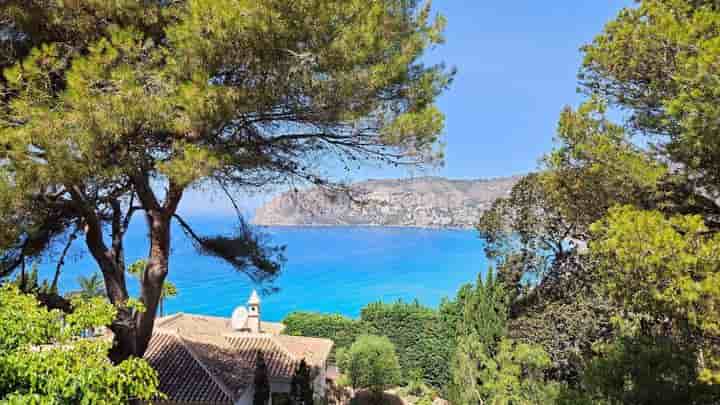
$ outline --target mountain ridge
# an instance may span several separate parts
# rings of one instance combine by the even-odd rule
[[[435,228],[472,228],[482,212],[490,207],[495,200],[508,194],[513,186],[522,176],[517,176],[470,180],[425,176],[426,177],[391,179],[371,179],[351,184],[348,193],[330,193],[317,187],[299,191],[287,191],[277,196],[256,210],[253,223],[262,226],[385,226]]]

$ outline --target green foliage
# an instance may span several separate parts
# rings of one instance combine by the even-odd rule
[[[462,320],[458,328],[458,336],[471,336],[477,341],[488,349],[490,353],[494,352],[495,346],[501,337],[505,335],[509,309],[506,290],[503,284],[495,278],[494,271],[489,270],[484,281],[480,275],[472,292],[465,297],[462,302]]]
[[[465,327],[464,319],[466,315],[471,319],[472,313],[480,304],[480,293],[471,284],[461,288],[456,299],[443,301],[438,311],[413,302],[377,303],[370,304],[361,310],[361,320],[355,320],[338,315],[329,315],[299,312],[289,314],[283,321],[286,327],[284,333],[291,335],[321,337],[335,341],[335,350],[348,349],[359,336],[370,333],[388,337],[396,348],[402,372],[402,382],[409,384],[421,382],[439,390],[444,389],[451,377],[448,365],[452,358],[455,347],[455,338],[459,330]],[[465,301],[473,302],[466,308]],[[476,322],[492,322],[488,319]],[[499,294],[499,290],[495,290],[491,293]]]
[[[84,298],[100,297],[105,295],[104,281],[101,273],[95,272],[88,277],[82,276],[78,276],[78,281],[80,288],[79,294]]]
[[[385,336],[362,335],[354,342],[349,349],[343,349],[338,352],[338,364],[342,372],[347,375],[353,388],[367,388],[377,397],[381,397],[385,390],[400,382],[400,364],[393,343]]]
[[[377,334],[377,330],[370,324],[335,314],[324,314],[305,312],[294,312],[287,315],[283,321],[285,326],[284,333],[289,335],[298,336],[304,336],[325,338],[333,340],[334,344],[333,352],[330,361],[334,360],[337,349],[349,348],[359,336],[369,334]]]
[[[697,355],[696,350],[688,350],[687,346],[679,344],[669,337],[660,335],[645,336],[634,334],[619,337],[615,340],[598,346],[596,355],[589,364],[584,374],[583,387],[597,400],[606,399],[613,404],[679,404],[698,405],[715,403],[720,394],[720,388],[699,382],[698,378]]]
[[[435,388],[440,388],[445,384],[449,377],[447,365],[451,357],[454,341],[453,331],[443,321],[438,311],[423,306],[416,302],[410,303],[398,302],[390,304],[380,302],[369,304],[361,310],[361,321],[369,325],[381,335],[389,338],[396,348],[405,382],[411,380],[411,372],[419,369],[425,382]]]
[[[158,381],[155,373],[144,360],[133,358],[114,366],[108,359],[107,355],[110,343],[101,339],[79,339],[83,331],[108,324],[114,317],[114,308],[102,298],[87,300],[79,297],[73,300],[73,314],[65,315],[56,310],[50,311],[41,306],[32,296],[21,294],[15,287],[5,286],[0,291],[0,400],[12,404],[124,404],[133,399],[153,399],[157,394]]]
[[[121,306],[127,301],[123,239],[132,214],[140,209],[148,216],[148,234],[153,246],[147,275],[141,278],[144,299],[157,299],[168,271],[170,222],[178,221],[201,253],[220,258],[254,282],[272,283],[284,262],[283,247],[272,246],[241,220],[236,235],[199,236],[176,212],[185,192],[192,187],[220,184],[232,200],[238,191],[283,183],[329,184],[327,166],[353,170],[363,163],[426,166],[441,162],[443,155],[440,140],[445,119],[434,102],[449,85],[454,73],[441,65],[427,65],[422,59],[427,50],[443,42],[444,17],[433,16],[431,3],[414,0],[299,0],[291,4],[284,0],[97,1],[6,0],[0,9],[3,42],[0,46],[0,274],[5,277],[26,260],[50,252],[54,243],[80,224],[86,246],[108,282],[107,293],[112,303]],[[126,358],[137,347],[146,347],[147,329],[159,302],[143,302],[147,311],[118,312],[117,355]]]
[[[623,126],[611,122],[607,116],[607,107],[604,102],[594,98],[582,104],[576,111],[566,106],[560,117],[556,137],[557,147],[543,159],[543,188],[551,194],[551,200],[565,219],[575,227],[575,233],[568,236],[586,238],[589,226],[604,216],[610,207],[620,204],[630,204],[638,206],[651,206],[662,197],[661,186],[668,173],[668,168],[634,143]]]
[[[480,399],[480,388],[483,382],[480,378],[481,366],[484,356],[493,356],[497,351],[497,345],[505,334],[508,314],[507,297],[502,284],[493,278],[493,272],[489,271],[485,282],[480,276],[476,285],[461,289],[458,297],[460,318],[456,328],[457,334],[453,357],[450,362],[445,363],[450,365],[451,376],[447,383],[447,392],[452,403],[460,405],[477,403]]]
[[[37,266],[33,265],[29,274],[23,269],[15,278],[14,283],[21,292],[28,294],[33,293],[39,291],[40,287],[38,280],[38,270]]]
[[[631,127],[649,136],[662,135],[656,138],[662,146],[655,150],[693,174],[693,182],[715,194],[718,190],[719,146],[717,138],[719,111],[711,100],[720,85],[718,73],[713,61],[720,55],[717,39],[717,27],[720,23],[720,12],[715,2],[687,0],[642,0],[637,7],[624,9],[584,50],[585,54],[581,78],[585,89],[628,111],[631,115],[629,122]]]
[[[720,24],[718,2],[686,0],[641,0],[636,7],[625,8],[585,50],[580,84],[591,97],[577,109],[566,108],[560,116],[555,149],[542,160],[541,172],[522,181],[508,198],[501,199],[481,218],[479,229],[488,240],[488,253],[499,260],[499,277],[512,288],[510,335],[519,341],[542,344],[555,364],[545,374],[573,385],[562,389],[555,402],[564,404],[597,403],[716,403],[719,397],[710,384],[718,384],[718,301],[717,256],[719,169],[718,125],[720,114],[714,99],[720,84],[714,62],[720,54],[717,31]],[[621,109],[629,119],[624,122],[612,123],[607,110]],[[481,353],[482,346],[460,340],[457,344],[466,351]],[[540,273],[531,290],[521,283],[530,272]],[[583,255],[585,249],[575,249],[573,243],[590,247],[592,255]],[[557,370],[575,369],[567,375]]]
[[[431,17],[431,4],[420,5],[418,1],[385,0],[368,5],[365,1],[305,0],[290,7],[283,1],[250,2],[242,0],[191,0],[179,2],[154,2],[141,6],[130,0],[106,4],[92,0],[82,0],[74,8],[43,0],[35,0],[4,5],[0,17],[9,31],[0,90],[5,102],[0,110],[0,133],[8,149],[3,154],[2,189],[11,193],[6,202],[29,210],[29,193],[42,185],[77,185],[82,190],[92,185],[114,189],[126,197],[132,193],[119,182],[126,176],[134,179],[140,161],[145,176],[170,181],[180,189],[213,178],[238,186],[257,183],[232,171],[239,171],[264,183],[268,173],[314,181],[322,176],[303,163],[329,152],[353,158],[423,164],[442,156],[437,147],[444,119],[433,103],[453,77],[443,66],[426,66],[419,61],[426,49],[441,43],[445,20]],[[41,162],[27,150],[43,150]]]
[[[446,390],[452,405],[495,404],[499,405],[522,404],[573,404],[590,403],[560,382],[546,379],[555,365],[549,354],[541,345],[516,341],[507,337],[515,327],[508,318],[510,305],[504,282],[494,277],[494,272],[490,270],[485,280],[479,277],[476,286],[463,286],[458,295],[461,317],[457,328],[458,334],[454,355],[450,363],[451,377]],[[541,329],[549,326],[540,324]]]
[[[531,174],[524,177],[513,187],[509,196],[497,199],[490,208],[481,215],[477,228],[482,238],[486,241],[485,250],[489,258],[496,260],[503,267],[521,257],[522,261],[512,264],[520,265],[525,273],[543,274],[555,256],[563,256],[566,252],[565,238],[574,234],[575,230],[573,223],[567,221],[553,199],[554,195],[545,188],[540,175]]]
[[[178,290],[175,284],[168,280],[163,281],[162,289],[160,295],[159,310],[160,316],[164,316],[164,303],[165,299],[170,298],[175,298],[178,294]],[[147,260],[142,259],[134,262],[128,266],[127,271],[136,278],[140,279],[143,273],[147,267]]]
[[[161,298],[173,298],[177,296],[178,292],[177,288],[175,284],[169,281],[165,281],[163,285],[163,286],[161,294]]]
[[[643,211],[628,206],[611,209],[606,219],[592,227],[597,241],[591,247],[598,258],[601,275],[606,290],[611,297],[621,303],[626,312],[648,316],[651,322],[669,322],[679,332],[706,343],[704,359],[699,365],[701,369],[700,378],[703,382],[720,383],[720,350],[714,342],[720,337],[720,315],[717,310],[720,304],[720,234],[711,235],[700,216],[676,216],[668,218],[661,213],[653,211]]]
[[[423,381],[423,375],[422,370],[416,369],[408,371],[407,384],[405,388],[408,394],[415,396],[422,396],[428,388]]]
[[[497,346],[496,353],[492,356],[483,351],[478,352],[479,370],[470,375],[477,374],[480,386],[473,384],[468,387],[469,391],[462,395],[474,395],[470,398],[479,398],[479,402],[458,402],[459,405],[465,404],[484,403],[492,405],[532,404],[536,405],[551,404],[555,402],[560,392],[560,384],[544,381],[543,373],[552,363],[548,355],[540,346],[517,343],[507,339],[502,339]]]
[[[574,386],[578,385],[587,360],[595,355],[593,348],[595,343],[604,339],[613,333],[610,318],[616,308],[607,304],[607,300],[600,297],[583,294],[574,294],[571,289],[565,297],[551,297],[545,301],[528,305],[522,313],[508,321],[508,336],[519,342],[541,345],[553,361],[553,365],[545,374],[550,378]]]

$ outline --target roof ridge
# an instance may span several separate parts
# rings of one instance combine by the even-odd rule
[[[229,320],[232,318],[229,318],[221,316],[212,315],[200,314],[186,314],[188,315],[195,318],[205,318],[216,319]]]
[[[280,348],[286,355],[295,361],[298,362],[305,359],[299,359],[289,350],[283,345],[281,341],[277,340],[275,335],[270,335],[269,338],[274,344],[275,346]]]
[[[155,326],[160,327],[169,322],[177,319],[185,315],[183,312],[178,312],[176,313],[160,319],[159,320],[160,322]]]
[[[334,342],[332,339],[320,337],[308,336],[301,336],[291,335],[281,334],[279,335],[275,335],[275,337],[286,338],[302,340],[309,340],[320,341],[329,342],[334,344]]]
[[[169,332],[176,336],[182,345],[195,361],[207,374],[216,385],[233,401],[237,399],[231,389],[219,378],[212,373],[198,355],[180,334],[175,332]]]

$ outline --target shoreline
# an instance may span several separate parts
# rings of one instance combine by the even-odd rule
[[[400,229],[434,230],[440,231],[444,230],[457,231],[470,231],[475,229],[475,226],[432,226],[410,225],[393,225],[371,224],[263,224],[251,223],[252,226],[267,228],[275,227],[276,228],[377,228]]]

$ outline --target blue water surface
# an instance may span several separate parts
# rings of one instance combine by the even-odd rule
[[[462,284],[475,281],[479,273],[487,271],[488,262],[483,253],[483,243],[474,231],[368,227],[270,227],[264,229],[273,243],[287,246],[287,263],[275,284],[279,292],[263,297],[262,314],[264,320],[278,321],[291,311],[313,311],[357,317],[364,305],[375,301],[418,300],[423,304],[435,307],[446,297],[453,297]],[[181,312],[229,317],[236,306],[244,305],[253,287],[247,278],[219,260],[198,255],[192,244],[178,228],[173,228],[169,278],[178,286],[179,295],[165,302],[165,314]],[[77,289],[77,277],[97,270],[80,240],[61,276],[60,285],[61,293]],[[141,221],[134,221],[126,239],[126,254],[129,262],[144,257],[147,253],[146,225]],[[199,219],[189,221],[202,234],[229,233],[233,227],[233,221],[220,219]],[[128,275],[129,290],[134,296],[138,291],[138,282]],[[48,261],[42,267],[43,276],[52,275],[53,265]]]

